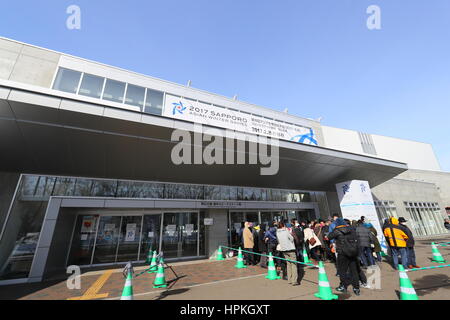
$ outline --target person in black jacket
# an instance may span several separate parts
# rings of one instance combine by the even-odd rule
[[[268,252],[267,244],[265,240],[266,225],[264,224],[260,224],[259,227],[257,240],[258,242],[258,246],[259,252],[264,256],[261,256],[260,261],[260,266],[263,268],[267,268],[267,257],[265,256]]]
[[[407,242],[406,240],[407,252],[408,269],[417,268],[421,268],[417,265],[416,261],[416,257],[414,248],[415,244],[415,240],[412,232],[406,224],[407,220],[405,218],[401,217],[400,217],[398,221],[399,221],[399,226],[405,233],[408,237]]]
[[[336,246],[336,250],[338,255],[337,264],[338,273],[340,278],[340,285],[336,290],[340,292],[347,292],[347,287],[352,283],[353,291],[359,297],[360,291],[358,265],[358,255],[359,251],[358,246],[358,240],[356,230],[348,225],[341,217],[336,220],[336,227],[328,236],[328,240],[335,240]],[[347,276],[348,271],[350,274],[350,282]]]
[[[298,261],[302,261],[303,263],[303,255],[304,235],[303,230],[302,230],[300,225],[296,219],[292,219],[292,234],[294,238],[294,242],[296,249],[297,262]]]

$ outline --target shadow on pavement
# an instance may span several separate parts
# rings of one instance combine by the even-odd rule
[[[450,289],[450,279],[448,275],[444,274],[436,274],[434,275],[427,275],[421,278],[415,280],[413,284],[415,288],[416,292],[418,296],[424,296],[433,292],[441,288]]]
[[[176,278],[172,279],[168,281],[167,280],[168,289],[172,288],[176,283],[178,280],[184,278],[188,276],[186,275],[181,275]]]
[[[33,294],[42,290],[44,290],[65,281],[66,280],[55,280],[39,283],[31,283],[11,285],[7,286],[3,286],[0,291],[0,300],[17,300]]]
[[[153,299],[156,300],[162,300],[167,297],[172,295],[181,294],[186,292],[190,290],[189,288],[180,288],[182,289],[168,290],[163,292],[158,296]]]

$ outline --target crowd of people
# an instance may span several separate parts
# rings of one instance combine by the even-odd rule
[[[298,286],[302,280],[305,265],[297,262],[304,262],[304,251],[312,263],[316,264],[320,261],[335,263],[340,282],[339,287],[335,289],[340,292],[347,292],[347,288],[352,285],[354,294],[360,295],[360,288],[368,287],[364,270],[374,267],[382,262],[382,250],[375,227],[362,216],[357,222],[341,218],[336,213],[330,220],[299,221],[295,219],[288,221],[274,221],[268,226],[264,224],[254,224],[250,222],[245,222],[238,234],[244,253],[244,260],[247,265],[259,265],[263,268],[267,268],[267,255],[271,254],[275,257],[274,262],[280,275],[292,286]],[[393,268],[398,269],[399,262],[406,268],[418,268],[414,248],[415,244],[414,237],[404,218],[397,219],[393,217],[385,220],[382,228]]]

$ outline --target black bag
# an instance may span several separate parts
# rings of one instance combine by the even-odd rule
[[[359,254],[359,247],[357,239],[349,239],[348,235],[346,235],[342,232],[341,232],[343,237],[342,241],[342,245],[343,245],[341,249],[342,250],[342,254],[350,258],[354,258],[358,256]]]

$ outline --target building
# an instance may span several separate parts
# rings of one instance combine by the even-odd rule
[[[442,172],[430,144],[323,126],[319,122],[276,111],[192,88],[0,37],[0,258],[0,284],[40,281],[72,264],[86,267],[144,260],[150,247],[162,250],[167,259],[196,259],[214,256],[219,245],[237,245],[236,231],[244,220],[269,224],[273,219],[292,218],[305,219],[326,218],[341,211],[336,188],[336,183],[352,180],[369,181],[380,221],[389,216],[406,216],[417,237],[435,236],[447,233],[443,226],[445,208],[450,206],[450,173]],[[279,137],[279,171],[277,175],[260,176],[260,165],[175,165],[171,160],[171,135],[175,128],[195,133],[197,120],[221,133],[229,125],[248,136],[265,135]],[[198,111],[197,118],[182,118],[179,111],[191,106]],[[245,157],[251,157],[250,143],[245,141]],[[202,110],[215,114],[214,119],[201,117]]]

